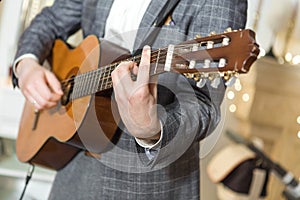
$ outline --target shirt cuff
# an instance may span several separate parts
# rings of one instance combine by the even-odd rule
[[[163,126],[160,120],[161,131],[160,133],[160,137],[158,141],[153,142],[152,140],[148,140],[137,138],[135,137],[136,142],[142,147],[149,149],[154,149],[158,147],[161,142],[163,135]]]
[[[12,69],[14,74],[17,79],[18,77],[16,71],[16,66],[22,59],[27,58],[31,58],[36,60],[37,62],[38,60],[38,58],[33,54],[27,53],[29,54],[25,54],[19,57],[14,61]]]

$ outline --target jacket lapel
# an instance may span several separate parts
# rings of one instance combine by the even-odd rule
[[[160,12],[164,6],[168,1],[169,0],[151,0],[151,1],[143,17],[138,30],[134,46],[135,49],[138,48],[145,39],[149,33],[149,27],[153,26],[156,21],[158,16]]]
[[[104,37],[105,31],[106,21],[108,17],[110,10],[114,1],[115,0],[95,0],[97,3],[97,7],[95,13],[96,11],[96,16],[94,20],[95,22],[99,22],[97,23],[93,23],[93,32],[101,38]],[[90,3],[90,6],[94,6],[94,5]]]

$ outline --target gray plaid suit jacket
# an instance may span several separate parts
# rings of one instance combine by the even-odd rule
[[[155,158],[150,160],[145,154],[145,149],[139,146],[131,135],[125,129],[115,147],[111,151],[102,154],[100,159],[85,156],[83,153],[79,153],[67,166],[58,172],[51,191],[49,199],[133,199],[199,199],[199,141],[204,138],[214,130],[220,118],[220,105],[222,101],[225,89],[223,83],[216,90],[208,84],[201,89],[197,88],[194,83],[180,75],[170,73],[166,73],[159,76],[158,102],[160,106],[160,119],[163,124],[163,136],[160,146],[151,152]],[[16,57],[29,53],[35,54],[42,63],[49,53],[55,39],[60,38],[66,39],[81,27],[84,35],[94,34],[100,37],[104,37],[105,23],[111,7],[113,0],[56,0],[52,7],[44,9],[40,15],[33,21],[31,25],[22,35]],[[171,15],[173,24],[163,26],[152,48],[164,47],[170,44],[177,44],[182,41],[194,38],[198,34],[204,36],[213,31],[219,33],[230,27],[235,29],[244,28],[246,20],[247,0],[181,0]],[[142,20],[135,43],[135,48],[139,47],[155,21],[160,10],[168,0],[152,0]]]

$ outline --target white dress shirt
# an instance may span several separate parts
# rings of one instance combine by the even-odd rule
[[[147,8],[151,1],[152,0],[114,0],[111,10],[106,22],[105,34],[104,38],[129,50],[132,51],[137,31],[141,21]]]

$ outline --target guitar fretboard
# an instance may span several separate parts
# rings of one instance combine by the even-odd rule
[[[79,98],[99,92],[107,90],[112,88],[112,84],[111,73],[122,61],[120,61],[100,68],[96,70],[94,70],[81,74],[77,75],[77,76],[67,80],[63,81],[62,84],[63,90],[67,90],[63,88],[72,88],[72,94],[70,97],[71,100]],[[152,64],[150,70],[150,76],[156,75],[163,72],[163,70],[161,67],[161,63],[164,63],[166,58],[167,53],[167,49],[159,49],[152,52],[151,55],[151,62]],[[125,60],[127,61],[131,61],[135,62],[139,64],[142,56],[133,56]]]
[[[178,45],[171,45],[168,47],[159,49],[151,52],[150,76],[156,75],[168,71],[176,72],[182,74],[188,78],[191,78],[198,82],[208,78],[212,81],[214,78],[218,78],[226,76],[228,80],[237,73],[245,73],[249,70],[250,66],[256,59],[259,52],[259,48],[254,39],[255,33],[249,30],[241,30],[218,35],[214,35],[203,38],[198,38],[194,40],[187,41]],[[72,100],[106,90],[112,88],[112,83],[111,72],[123,61],[131,61],[135,62],[139,65],[141,59],[141,55],[134,56],[91,71],[79,74],[66,80],[62,81],[62,87],[65,94],[65,99]]]

